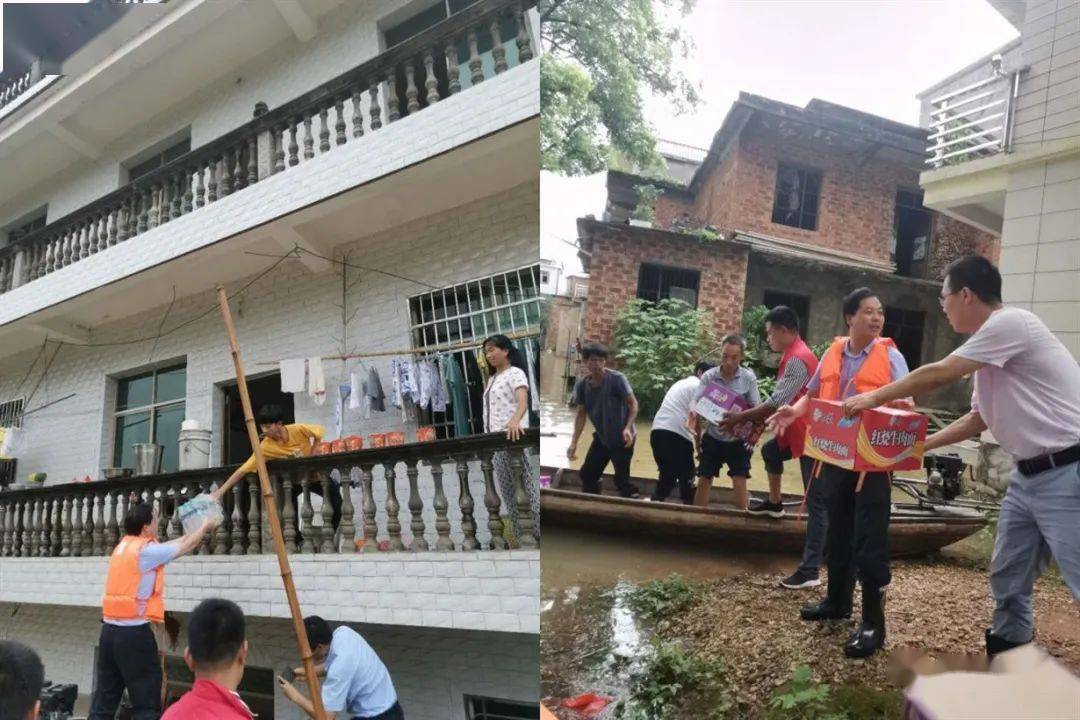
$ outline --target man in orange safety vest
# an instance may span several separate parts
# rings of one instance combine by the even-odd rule
[[[188,553],[200,544],[205,534],[216,527],[217,521],[206,520],[196,531],[166,543],[157,543],[158,515],[148,503],[138,503],[129,509],[123,520],[125,534],[110,556],[103,600],[103,618],[98,648],[95,689],[89,716],[89,720],[113,720],[126,687],[136,720],[158,720],[162,711],[161,698],[162,669],[159,663],[157,642],[150,623],[164,623],[164,565]]]
[[[826,464],[817,482],[824,482],[828,508],[828,574],[826,598],[821,602],[804,606],[800,616],[806,621],[850,618],[856,571],[862,587],[862,622],[845,646],[845,654],[852,658],[867,657],[883,646],[885,638],[884,590],[891,580],[888,550],[888,530],[891,507],[891,482],[887,473],[868,473],[860,489],[859,473]],[[841,400],[888,384],[909,374],[906,361],[891,339],[880,337],[884,324],[884,309],[879,299],[868,288],[858,288],[844,298],[842,308],[844,319],[850,330],[849,336],[836,338],[824,355],[806,387],[807,393],[793,405],[781,407],[769,420],[775,431],[781,432],[807,413],[810,399]],[[913,407],[909,399],[896,402],[896,406]]]

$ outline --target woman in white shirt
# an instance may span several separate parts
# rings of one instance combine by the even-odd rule
[[[519,352],[505,335],[498,334],[487,338],[482,345],[487,362],[493,371],[484,390],[484,432],[506,431],[508,439],[516,440],[521,437],[523,429],[528,427],[528,377],[521,367],[523,363]],[[501,451],[494,454],[493,459],[496,477],[505,510],[510,517],[515,537],[521,537],[514,506],[515,488],[514,477],[507,452]],[[538,476],[527,452],[523,454],[525,464],[525,487],[529,500],[535,534],[539,537],[539,489]]]

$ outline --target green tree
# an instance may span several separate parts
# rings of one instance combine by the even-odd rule
[[[540,0],[541,38],[546,53],[541,60],[541,154],[542,168],[571,175],[603,171],[612,149],[645,173],[661,166],[655,150],[655,133],[644,117],[643,96],[650,95],[666,99],[677,112],[696,107],[700,99],[696,87],[673,65],[677,59],[688,57],[692,43],[677,21],[692,11],[696,0]]]
[[[615,334],[616,354],[640,404],[641,417],[651,418],[659,407],[668,388],[676,381],[692,374],[693,366],[704,350],[716,344],[710,315],[703,310],[691,308],[682,301],[667,299],[654,303],[634,298],[618,314]]]

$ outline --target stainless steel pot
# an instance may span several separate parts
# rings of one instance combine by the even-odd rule
[[[133,444],[135,463],[135,476],[157,475],[161,473],[161,468],[163,457],[163,446],[152,443],[137,443]]]

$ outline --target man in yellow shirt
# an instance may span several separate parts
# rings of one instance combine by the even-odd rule
[[[267,461],[286,458],[310,456],[314,450],[314,446],[320,442],[325,433],[324,427],[316,424],[285,424],[281,408],[275,405],[261,407],[255,419],[263,436],[260,445],[264,456]],[[339,484],[331,477],[329,485],[330,491],[328,499],[333,509],[333,528],[336,530],[340,521],[341,509],[341,497]],[[226,484],[235,478],[256,472],[256,463],[254,454],[227,479]],[[318,483],[311,483],[311,492],[322,496],[322,486]],[[295,512],[299,490],[294,490],[293,503]]]

